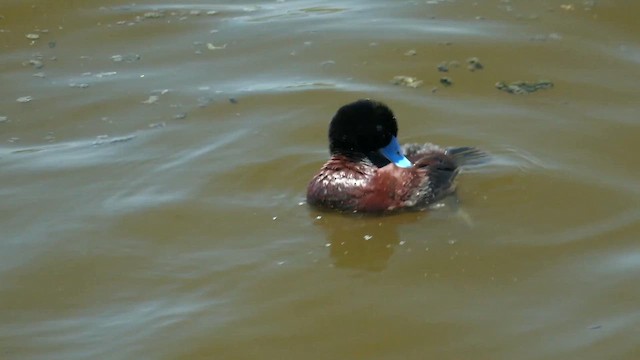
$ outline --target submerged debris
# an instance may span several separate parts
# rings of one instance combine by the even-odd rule
[[[553,82],[546,80],[540,80],[535,82],[517,81],[507,84],[501,81],[496,83],[495,87],[500,90],[512,94],[518,94],[518,95],[531,93],[541,89],[548,89],[554,86]]]
[[[391,82],[395,85],[399,85],[414,88],[420,87],[423,83],[423,81],[413,77],[401,75],[397,75],[399,76],[394,76],[394,77]]]

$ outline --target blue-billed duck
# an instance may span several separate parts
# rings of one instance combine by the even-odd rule
[[[454,191],[454,180],[461,166],[479,163],[487,154],[472,147],[442,148],[432,144],[409,144],[401,147],[397,139],[398,127],[394,113],[384,104],[375,100],[364,99],[342,106],[333,117],[329,127],[329,140],[330,158],[308,184],[307,195],[307,202],[314,207],[353,212],[387,212],[404,209],[420,210]]]

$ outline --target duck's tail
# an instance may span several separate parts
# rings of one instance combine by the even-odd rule
[[[451,147],[446,149],[445,150],[445,154],[450,157],[457,167],[470,166],[479,165],[485,163],[489,160],[490,156],[487,152],[481,150],[474,147]]]

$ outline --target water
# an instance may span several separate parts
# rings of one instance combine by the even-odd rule
[[[640,4],[630,1],[376,1],[156,2],[4,1],[0,7],[0,247],[0,358],[5,359],[425,359],[638,359],[640,247],[638,109],[640,46],[636,17]],[[401,142],[433,142],[444,146],[475,145],[493,154],[493,162],[461,174],[457,193],[431,212],[380,217],[350,217],[310,210],[303,201],[307,182],[327,158],[326,128],[337,107],[363,96],[388,102],[399,118]],[[512,95],[496,90],[495,82],[553,80],[554,88],[525,95]],[[424,82],[418,89],[391,84],[396,75],[414,76]],[[477,56],[484,69],[470,72],[466,60]],[[436,71],[442,61],[450,66],[447,74]],[[454,82],[449,88],[439,84],[444,75]]]

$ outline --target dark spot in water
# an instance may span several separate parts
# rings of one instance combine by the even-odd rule
[[[480,70],[484,68],[484,66],[482,65],[477,57],[472,57],[468,59],[467,60],[468,65],[467,69],[473,72],[473,71]]]
[[[440,78],[440,83],[445,86],[451,86],[453,83],[452,79],[448,77],[444,77]]]
[[[518,94],[518,95],[531,93],[541,89],[549,89],[554,86],[553,82],[546,80],[540,80],[535,82],[517,81],[508,84],[501,81],[496,83],[495,87],[500,90],[512,94]]]

